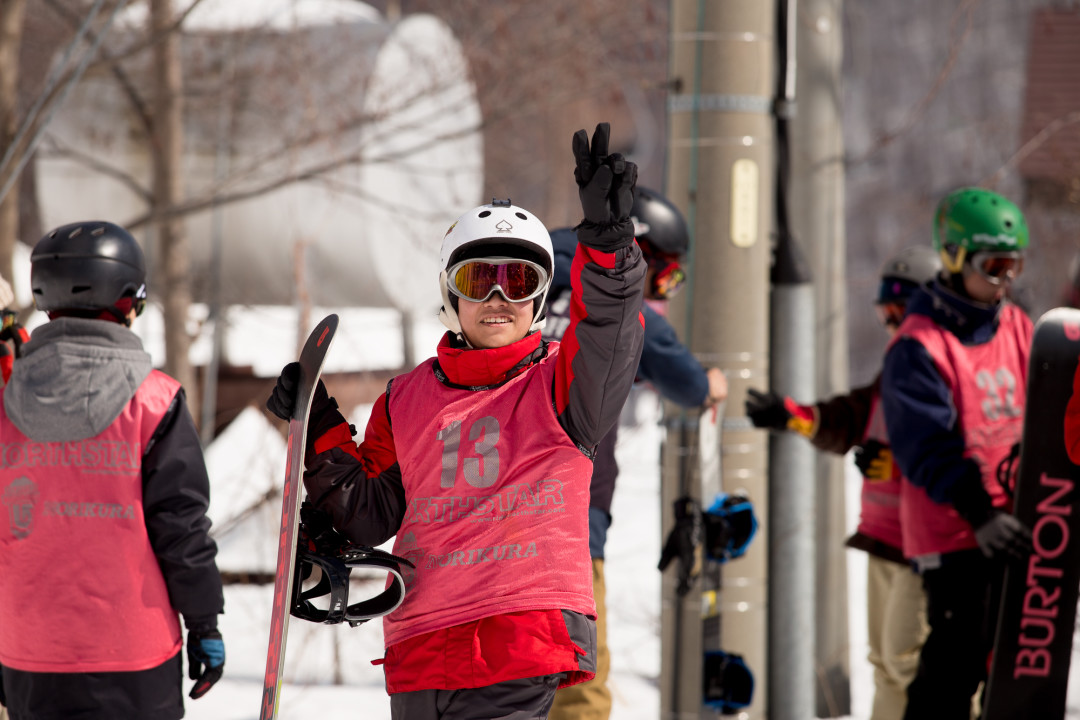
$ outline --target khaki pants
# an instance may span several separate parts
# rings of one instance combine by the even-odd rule
[[[869,661],[874,669],[875,692],[870,720],[899,720],[905,713],[907,687],[915,676],[921,650],[929,631],[926,612],[926,600],[921,578],[909,567],[871,555],[868,562],[867,582]]]
[[[593,591],[597,612],[597,669],[595,677],[590,681],[561,689],[556,692],[555,701],[549,714],[549,720],[608,720],[612,706],[611,694],[606,685],[610,667],[610,653],[606,636],[606,626],[605,589],[603,569],[603,559],[595,558],[592,560],[593,578]]]

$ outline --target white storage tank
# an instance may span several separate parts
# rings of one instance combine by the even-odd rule
[[[312,305],[390,307],[418,317],[437,311],[438,248],[444,232],[458,215],[481,202],[483,159],[479,108],[462,49],[444,22],[422,13],[390,23],[365,5],[345,0],[204,0],[185,22],[182,44],[185,92],[185,199],[203,205],[186,217],[196,301],[210,302],[212,238],[221,237],[220,302],[227,304],[293,304],[302,291]],[[49,126],[54,147],[38,160],[39,191],[45,227],[93,217],[134,224],[150,212],[145,198],[118,177],[126,174],[148,189],[151,175],[146,136],[134,107],[108,68],[86,75]],[[150,96],[149,52],[142,52],[123,67],[145,98]],[[145,32],[133,10],[117,33],[115,48],[143,40]],[[133,229],[145,243],[151,264],[157,254],[147,223]],[[213,208],[213,198],[244,197]]]

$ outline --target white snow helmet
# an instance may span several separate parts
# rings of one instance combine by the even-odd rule
[[[942,269],[942,261],[939,253],[931,247],[919,245],[903,249],[886,261],[883,265],[879,274],[881,281],[877,300],[878,304],[893,302],[905,302],[916,288],[928,284]]]
[[[457,312],[458,298],[449,292],[447,270],[456,263],[466,259],[484,257],[506,257],[529,260],[541,265],[547,271],[547,282],[542,293],[534,299],[534,315],[530,333],[543,328],[545,320],[544,303],[551,281],[554,265],[553,249],[550,236],[544,224],[533,215],[522,208],[512,205],[510,201],[493,199],[492,203],[474,208],[461,216],[447,231],[443,238],[440,253],[440,285],[443,301],[439,316],[442,323],[453,333],[461,335],[462,331]]]

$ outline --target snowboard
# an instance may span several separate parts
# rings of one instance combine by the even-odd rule
[[[704,508],[722,491],[721,436],[724,408],[724,402],[702,411],[698,426],[698,464],[700,496]],[[720,611],[721,567],[719,563],[704,561],[701,568],[702,600],[701,614],[703,649],[706,653],[720,651]]]
[[[703,661],[701,666],[702,678],[702,703],[709,711],[725,715],[736,714],[750,702],[753,690],[753,676],[740,655],[724,650],[722,632],[722,567],[728,560],[741,556],[754,534],[756,527],[749,501],[741,495],[732,495],[724,489],[722,471],[722,433],[725,402],[703,410],[699,419],[698,434],[698,478],[705,519],[703,560],[701,574],[702,591],[701,622]],[[712,539],[718,527],[715,518],[722,516],[725,528],[716,534],[725,540],[720,544]],[[729,513],[733,510],[739,513],[738,521]],[[740,537],[733,548],[730,538]],[[746,522],[752,522],[752,528],[746,527]]]
[[[282,516],[278,541],[278,551],[267,658],[259,720],[271,720],[277,716],[288,629],[292,582],[295,566],[297,546],[297,532],[302,494],[301,478],[304,467],[305,444],[310,406],[326,355],[338,324],[338,315],[332,314],[322,320],[309,335],[299,357],[300,375],[297,391],[297,404],[289,421],[286,468],[282,504]]]
[[[1066,696],[1080,582],[1080,538],[1072,542],[1080,527],[1080,496],[1076,486],[1080,478],[1080,467],[1069,458],[1066,423],[1067,408],[1076,414],[1074,432],[1080,433],[1080,396],[1072,398],[1080,357],[1080,310],[1059,307],[1044,314],[1035,326],[1028,369],[1026,405],[1014,500],[1014,515],[1033,531],[1034,553],[1025,561],[1011,563],[1006,571],[983,714],[983,720],[1011,720],[1065,717]]]

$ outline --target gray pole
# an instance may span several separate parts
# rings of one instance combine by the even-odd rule
[[[806,250],[814,282],[816,348],[815,399],[848,392],[848,360],[844,204],[843,136],[841,122],[842,0],[800,0],[797,84],[799,88],[798,113],[791,119],[791,224]],[[817,718],[850,715],[850,685],[846,553],[844,543],[846,523],[842,458],[831,454],[817,453],[816,641],[816,673],[819,680],[816,708]]]
[[[719,366],[729,378],[728,416],[723,423],[722,472],[725,492],[744,490],[753,502],[758,518],[768,518],[765,436],[751,427],[743,414],[746,387],[767,384],[769,237],[773,215],[774,124],[771,114],[774,94],[775,10],[772,3],[755,0],[729,0],[723,3],[700,0],[672,0],[670,13],[671,35],[668,166],[665,193],[686,215],[692,236],[687,262],[689,280],[683,293],[671,302],[671,322],[704,366]],[[753,701],[740,718],[764,718],[768,695],[767,612],[767,533],[760,531],[745,555],[724,565],[720,598],[719,644],[724,651],[741,655],[756,679]],[[661,700],[661,719],[716,718],[715,713],[702,710],[703,631],[700,621],[703,600],[699,582],[684,599],[675,594],[675,572],[668,571],[663,580]],[[697,414],[667,406],[668,428],[662,456],[662,512],[665,537],[672,524],[672,503],[684,488],[700,500],[700,489],[687,480],[687,461],[696,445],[692,423]]]
[[[789,432],[771,434],[769,457],[769,630],[769,707],[771,720],[812,720],[814,716],[814,633],[815,451],[805,438]],[[780,233],[773,272],[770,389],[804,403],[814,400],[814,297],[808,269],[792,237]]]
[[[805,439],[786,432],[771,435],[769,458],[769,628],[770,682],[769,709],[772,720],[812,720],[814,716],[814,670],[815,450]],[[778,29],[781,71],[777,117],[777,238],[772,272],[770,386],[773,391],[805,403],[815,399],[814,350],[814,291],[811,272],[794,234],[789,215],[790,181],[791,118],[795,116],[796,94],[797,0],[782,0],[779,7]]]

